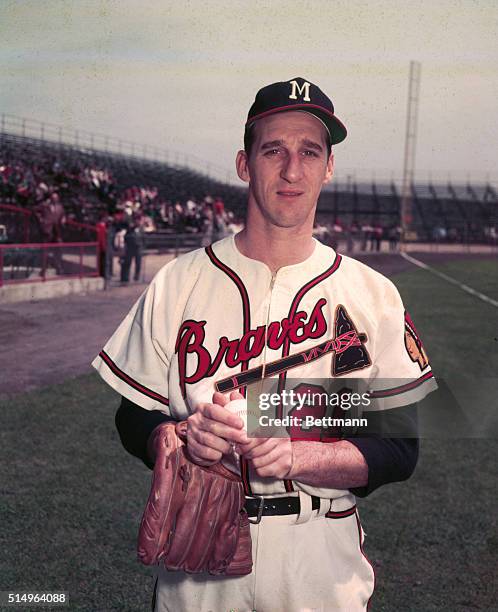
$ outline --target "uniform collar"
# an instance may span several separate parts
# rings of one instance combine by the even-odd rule
[[[276,278],[279,278],[301,273],[308,274],[319,273],[330,266],[336,258],[336,252],[313,237],[314,245],[313,251],[304,261],[279,268],[275,275]],[[265,263],[242,254],[237,247],[235,240],[235,235],[228,237],[226,246],[230,252],[231,258],[233,257],[237,263],[237,267],[247,268],[249,266],[259,268],[266,271],[267,275],[271,278],[272,274],[270,269]]]

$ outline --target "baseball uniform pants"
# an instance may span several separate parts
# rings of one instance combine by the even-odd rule
[[[202,574],[192,575],[181,572],[169,572],[162,566],[158,568],[155,612],[331,612],[336,611],[353,612],[365,610],[374,588],[374,575],[372,567],[362,550],[364,537],[357,511],[341,518],[330,518],[323,516],[330,507],[330,500],[323,500],[320,509],[311,512],[310,496],[301,493],[301,515],[263,516],[260,523],[251,525],[253,560],[253,570],[250,575],[230,578]]]

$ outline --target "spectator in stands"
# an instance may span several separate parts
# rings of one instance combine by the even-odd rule
[[[40,203],[41,202],[48,196],[49,192],[49,188],[47,184],[43,181],[42,181],[37,184],[35,195],[35,199],[36,203]]]
[[[42,242],[51,243],[62,242],[62,226],[65,221],[65,216],[64,209],[57,192],[54,192],[35,209],[35,213],[39,222],[42,236]]]
[[[109,236],[110,230],[110,219],[106,213],[101,213],[100,218],[96,225],[97,233],[97,238],[99,258],[99,275],[103,277],[110,277],[112,274],[112,257],[110,253],[111,266],[107,265],[106,264],[108,260],[107,257],[110,244]],[[105,273],[107,268],[107,274]]]
[[[188,213],[189,214],[194,214],[197,210],[198,206],[193,196],[191,196],[187,201],[185,206]]]
[[[394,252],[398,250],[398,245],[401,235],[401,227],[397,225],[394,225],[389,228],[388,232],[389,246],[390,252]]]
[[[354,252],[354,243],[352,226],[347,226],[344,228],[344,232],[346,241],[346,250],[349,254]]]
[[[224,217],[225,215],[225,208],[223,200],[218,196],[215,200],[213,204],[213,210],[215,217]]]
[[[35,214],[40,226],[41,238],[42,242],[53,244],[62,243],[63,239],[62,234],[62,227],[65,222],[65,216],[64,209],[57,192],[54,192],[35,209]],[[45,277],[46,267],[53,267],[58,275],[62,273],[62,256],[61,247],[56,246],[51,249],[47,250],[47,257],[43,257],[43,263],[41,275]]]
[[[361,228],[362,236],[361,251],[365,251],[371,246],[372,240],[373,227],[369,224],[364,224]]]
[[[144,233],[150,233],[156,231],[156,227],[153,219],[150,215],[144,214],[143,217],[142,229]]]
[[[433,229],[433,238],[436,242],[440,242],[446,240],[446,230],[444,227],[440,226],[435,226]]]
[[[171,203],[168,201],[161,201],[159,205],[159,218],[162,224],[167,227],[172,225],[171,208]]]
[[[16,169],[14,165],[10,163],[6,163],[1,165],[0,169],[2,177],[2,196],[8,201],[12,202],[15,194],[17,181],[17,174]]]
[[[484,236],[489,240],[490,244],[495,245],[498,243],[498,232],[496,227],[494,226],[486,226],[488,227],[484,227]]]
[[[122,269],[124,263],[125,249],[125,236],[128,229],[127,225],[118,224],[114,224],[115,232],[114,231],[113,252],[118,258],[119,263]]]
[[[174,223],[175,228],[179,233],[183,233],[185,226],[185,217],[183,208],[181,203],[178,199],[173,207]]]
[[[142,256],[144,245],[144,239],[142,225],[142,217],[137,215],[133,220],[129,226],[124,237],[124,256],[121,271],[121,283],[128,283],[132,261],[134,260],[134,280],[138,281],[140,278]]]
[[[371,251],[376,250],[374,251],[380,252],[381,248],[381,244],[383,236],[383,228],[377,222],[373,228],[371,243]]]
[[[227,226],[223,215],[218,215],[214,214],[213,221],[213,242],[220,240],[225,237],[228,233]]]
[[[203,221],[202,232],[203,236],[202,245],[207,246],[213,242],[214,228],[214,216],[212,208],[204,206],[203,211]]]

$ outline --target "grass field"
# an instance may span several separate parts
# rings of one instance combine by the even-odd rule
[[[498,300],[498,258],[488,259],[473,259],[464,261],[449,261],[442,265],[433,266],[438,270],[454,278],[460,282],[466,284],[492,298]]]
[[[153,584],[150,572],[135,561],[135,541],[141,510],[147,495],[149,470],[122,450],[113,421],[118,397],[93,374],[46,388],[39,392],[18,396],[1,406],[3,421],[0,446],[4,468],[2,482],[3,504],[1,538],[2,554],[0,570],[0,590],[16,588],[23,590],[64,590],[70,592],[70,610],[102,611],[111,610],[147,610]]]
[[[403,273],[392,277],[400,292],[406,307],[412,316],[428,352],[432,366],[438,377],[447,377],[464,376],[469,378],[498,376],[498,309],[464,292],[457,287],[424,270],[414,268],[413,271]],[[435,268],[470,286],[474,289],[494,298],[498,297],[498,260],[487,260],[451,261]]]
[[[122,449],[113,423],[118,398],[94,373],[31,393],[1,398],[2,517],[1,530],[0,590],[69,590],[71,611],[149,610],[153,583],[152,572],[135,561],[135,542],[139,521],[148,492],[150,471]],[[496,610],[498,547],[496,520],[496,440],[423,440],[419,465],[411,481],[382,488],[359,504],[367,539],[366,552],[376,568],[377,586],[371,609],[385,611]],[[393,278],[424,340],[434,369],[439,376],[496,376],[498,361],[498,311],[422,270],[414,270]],[[485,266],[461,261],[445,265],[444,271],[492,297],[498,275],[495,261]]]

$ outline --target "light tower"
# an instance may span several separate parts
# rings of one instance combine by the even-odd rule
[[[411,188],[414,178],[418,116],[421,69],[421,62],[411,61],[410,64],[407,109],[404,158],[403,179],[401,195],[401,214],[402,240],[405,241],[412,223],[412,197]]]

